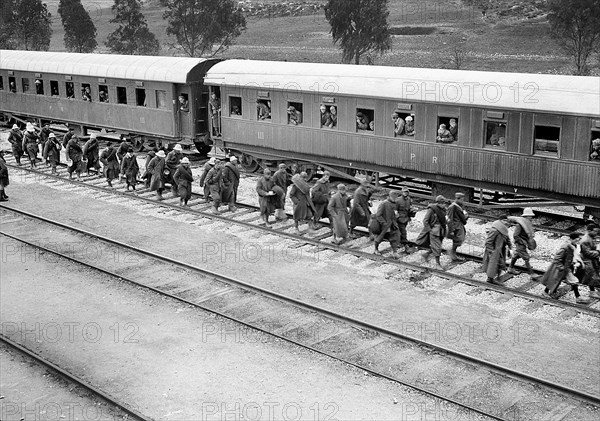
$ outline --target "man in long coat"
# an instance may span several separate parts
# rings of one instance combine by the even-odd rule
[[[514,266],[520,257],[524,262],[529,274],[533,277],[534,273],[530,264],[530,257],[528,249],[532,250],[536,248],[535,238],[534,240],[535,233],[531,218],[535,216],[531,208],[525,208],[522,215],[519,217],[509,216],[508,220],[516,225],[515,226],[513,236],[515,247],[515,252],[511,259],[508,271],[511,273],[518,273],[514,268]]]
[[[158,148],[154,146],[153,150],[152,150],[147,153],[146,160],[144,165],[144,169],[145,171],[142,177],[143,180],[146,188],[149,188],[151,180],[151,176],[152,174],[148,172],[148,168],[149,164],[154,157],[155,157],[157,152],[158,152]]]
[[[223,184],[222,201],[229,204],[229,210],[233,212],[236,210],[235,204],[237,200],[237,193],[239,185],[240,173],[237,163],[237,159],[235,156],[231,156],[229,162],[226,163],[223,170],[222,180]]]
[[[328,210],[332,223],[334,244],[342,244],[347,238],[349,233],[348,229],[348,225],[350,218],[348,207],[349,198],[346,192],[346,186],[340,183],[337,187],[337,192],[329,199]]]
[[[74,128],[72,127],[68,127],[68,131],[67,132],[64,136],[62,141],[62,145],[65,149],[66,147],[73,136],[75,136]]]
[[[571,287],[576,297],[576,302],[582,304],[588,304],[590,300],[580,296],[577,285],[578,281],[572,271],[575,249],[581,236],[581,233],[574,232],[569,235],[569,240],[563,244],[555,254],[551,263],[541,279],[541,283],[546,286],[544,293],[554,298],[553,295],[563,281],[567,282]]]
[[[590,290],[589,296],[593,298],[600,298],[600,295],[595,288],[600,287],[600,253],[596,246],[596,240],[600,234],[600,227],[595,224],[591,224],[586,227],[586,233],[579,243],[580,247],[580,256],[584,266],[584,275],[581,283],[588,286]]]
[[[268,169],[263,170],[263,177],[260,178],[257,183],[256,190],[259,197],[260,213],[264,222],[267,227],[271,227],[271,226],[268,220],[270,215],[274,213],[279,201],[273,189],[275,185],[271,175],[271,171]]]
[[[163,150],[159,150],[154,158],[149,162],[147,171],[151,174],[150,191],[157,191],[157,200],[163,200],[162,193],[165,187],[164,177],[165,159],[166,156]]]
[[[375,253],[380,255],[379,246],[384,239],[387,239],[390,243],[392,250],[392,256],[395,258],[400,258],[397,252],[400,242],[400,234],[396,214],[397,200],[400,195],[400,193],[396,191],[390,191],[388,199],[380,204],[369,228],[370,232],[375,236]]]
[[[120,163],[127,152],[128,149],[133,146],[127,139],[125,135],[121,135],[120,138],[121,142],[117,150],[117,156],[119,163]]]
[[[355,190],[353,197],[352,205],[350,213],[350,234],[352,234],[354,227],[360,226],[368,228],[371,215],[369,204],[370,196],[371,198],[370,184],[369,180],[366,179],[361,181],[361,185]]]
[[[410,196],[410,192],[408,188],[404,186],[401,190],[401,195],[396,200],[396,206],[398,229],[399,229],[401,246],[404,248],[404,252],[408,254],[410,250],[407,237],[407,227],[415,213],[412,207],[412,200]]]
[[[177,197],[178,191],[177,184],[173,178],[174,174],[178,167],[183,157],[183,152],[181,144],[176,144],[173,150],[168,153],[166,157],[165,163],[166,167],[169,171],[169,176],[166,182],[171,184],[171,190],[174,197]]]
[[[312,218],[315,211],[314,206],[310,197],[310,186],[307,181],[309,175],[305,172],[294,175],[292,178],[292,186],[289,193],[289,197],[293,203],[293,214],[295,229],[299,233],[299,221],[309,220],[309,229],[313,229]]]
[[[9,185],[9,179],[8,168],[5,161],[4,156],[4,151],[0,149],[0,202],[8,201],[8,197],[6,194],[5,188]]]
[[[453,240],[452,248],[449,254],[452,261],[463,261],[465,260],[457,255],[457,250],[464,242],[466,234],[465,224],[467,223],[468,215],[467,211],[464,210],[464,194],[459,192],[455,193],[455,201],[447,208],[447,222],[448,228],[446,238]]]
[[[77,136],[73,136],[69,141],[66,147],[66,155],[72,162],[68,169],[69,175],[69,179],[71,179],[74,171],[77,175],[78,182],[80,178],[83,164],[82,160],[83,156],[83,151],[79,143],[79,140]]]
[[[317,181],[315,185],[311,190],[311,198],[315,208],[314,221],[314,228],[318,227],[318,224],[321,218],[328,217],[330,221],[330,224],[332,224],[331,218],[330,218],[328,213],[327,208],[329,201],[329,188],[328,186],[330,175],[329,171],[325,171],[322,177]]]
[[[275,215],[277,219],[287,219],[285,212],[285,198],[286,200],[288,186],[291,184],[291,181],[287,171],[287,165],[284,163],[280,163],[278,169],[274,174],[272,178],[275,185],[278,189],[272,190],[276,193],[279,203]]]
[[[191,197],[192,193],[192,189],[193,177],[190,165],[189,159],[185,156],[181,161],[181,162],[174,174],[173,178],[178,187],[178,192],[180,200],[180,206],[188,206],[188,202]]]
[[[17,165],[21,166],[21,158],[23,154],[23,150],[22,146],[23,140],[23,135],[19,129],[18,125],[14,124],[9,134],[8,140],[11,145],[13,154],[17,163]]]
[[[423,257],[427,263],[432,255],[436,258],[434,267],[439,270],[443,270],[440,261],[442,246],[442,241],[446,234],[447,225],[446,224],[446,213],[444,205],[447,201],[443,195],[437,195],[435,203],[428,205],[427,211],[423,221],[423,229],[415,241],[416,244],[423,247],[428,247],[429,249]]]
[[[83,147],[83,154],[87,160],[86,169],[89,176],[89,170],[93,168],[98,175],[100,169],[99,156],[99,143],[97,139],[97,135],[93,132],[90,137]]]
[[[49,124],[45,124],[40,131],[40,148],[43,156],[43,152],[50,133],[51,133],[51,130]]]
[[[199,181],[200,185],[203,189],[204,197],[206,203],[210,202],[211,199],[210,194],[210,190],[209,186],[205,182],[206,178],[209,172],[214,166],[216,163],[216,157],[211,157],[208,162],[204,164],[202,173]]]
[[[23,138],[22,148],[26,152],[29,159],[31,168],[36,168],[36,163],[37,155],[39,151],[38,147],[39,137],[35,131],[34,127],[31,123],[27,123],[26,133]]]
[[[119,162],[117,156],[117,149],[113,147],[111,142],[107,142],[107,148],[101,153],[100,160],[103,165],[103,172],[109,186],[112,187],[112,180],[118,177],[119,173]]]
[[[51,167],[52,174],[54,174],[58,171],[56,169],[60,161],[60,156],[61,144],[56,137],[54,133],[50,133],[44,147],[43,154],[43,158],[48,162]]]
[[[222,183],[221,184],[223,164],[218,160],[208,173],[205,180],[205,183],[208,187],[210,191],[210,195],[213,200],[213,205],[212,212],[216,214],[220,212],[218,209],[221,203],[222,187],[221,189]]]
[[[508,227],[509,223],[506,215],[501,215],[499,219],[493,222],[492,226],[488,231],[485,243],[485,248],[483,258],[483,270],[487,275],[487,282],[494,284],[499,284],[496,278],[500,275],[501,271],[506,269],[506,258],[510,253],[511,243],[508,232]]]
[[[127,187],[126,187],[128,192],[130,185],[135,193],[135,189],[137,182],[137,177],[139,170],[139,166],[137,162],[137,159],[133,152],[134,152],[133,148],[129,148],[121,163],[121,174],[125,176]]]

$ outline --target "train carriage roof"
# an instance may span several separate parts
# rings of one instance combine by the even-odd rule
[[[0,69],[4,69],[29,72],[85,76],[146,81],[155,81],[186,84],[199,76],[193,74],[196,67],[208,61],[201,58],[149,56],[100,54],[85,54],[73,53],[0,50]]]
[[[205,84],[223,86],[258,87],[264,89],[282,89],[291,91],[316,92],[324,96],[346,95],[369,98],[381,98],[399,101],[422,101],[505,109],[516,109],[578,115],[600,116],[600,78],[594,77],[453,70],[378,66],[281,62],[246,60],[226,60],[215,65],[206,73]]]

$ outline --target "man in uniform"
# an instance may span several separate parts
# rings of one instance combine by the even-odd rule
[[[404,252],[408,254],[410,251],[407,238],[407,226],[415,212],[411,208],[412,200],[409,194],[410,190],[405,186],[401,190],[401,195],[396,200],[397,220],[401,244],[404,249]]]
[[[427,211],[423,221],[423,229],[415,241],[417,245],[431,248],[424,255],[425,262],[428,262],[432,254],[435,258],[435,269],[439,270],[443,270],[440,261],[442,246],[442,241],[446,234],[446,214],[444,206],[447,200],[444,196],[438,195],[434,203],[428,205]]]
[[[375,253],[380,255],[379,247],[380,243],[385,239],[389,240],[392,250],[392,257],[399,258],[399,256],[397,252],[400,241],[400,234],[395,212],[397,205],[396,201],[400,195],[400,193],[396,191],[390,191],[388,199],[380,204],[375,216],[375,218],[369,230],[375,235]]]
[[[206,178],[209,172],[215,165],[216,161],[216,157],[211,157],[208,162],[205,163],[203,167],[203,171],[200,178],[199,183],[203,190],[205,202],[209,203],[211,199],[210,196],[210,190],[209,186],[205,182]]]
[[[497,277],[501,274],[502,270],[506,269],[506,257],[510,255],[511,242],[509,237],[508,230],[509,223],[507,215],[502,215],[493,223],[491,228],[488,230],[485,243],[485,248],[483,258],[483,270],[487,275],[487,283],[499,284]]]
[[[169,172],[168,176],[165,180],[165,182],[170,184],[173,197],[178,197],[178,188],[176,183],[173,177],[180,163],[183,156],[183,153],[181,144],[176,144],[173,150],[168,153],[166,157],[165,164]]]
[[[275,215],[277,219],[287,219],[285,212],[285,198],[286,200],[288,186],[290,185],[290,178],[287,171],[287,165],[284,163],[280,163],[278,169],[272,176],[273,181],[278,188],[278,189],[273,190],[276,194],[279,201]]]
[[[275,192],[272,190],[275,185],[271,176],[271,172],[268,168],[263,171],[263,177],[260,178],[257,183],[256,190],[259,197],[260,211],[261,216],[267,228],[271,226],[268,220],[270,215],[274,212],[278,203],[278,199]]]
[[[217,161],[213,167],[209,171],[205,179],[205,183],[208,187],[210,191],[210,195],[213,201],[213,206],[212,211],[215,215],[219,213],[218,209],[221,203],[221,197],[222,193],[221,186],[222,170],[223,166],[221,161]]]
[[[458,248],[463,244],[466,235],[465,224],[467,224],[468,214],[463,208],[464,204],[464,194],[459,192],[455,193],[455,201],[448,207],[447,214],[447,221],[448,227],[447,238],[453,240],[452,248],[449,254],[452,261],[463,261],[465,260],[456,254]]]
[[[519,258],[523,259],[524,262],[529,274],[533,277],[534,273],[530,264],[530,256],[528,250],[534,250],[536,246],[534,237],[535,233],[531,220],[535,215],[532,208],[525,208],[522,215],[519,217],[509,216],[508,220],[515,223],[515,229],[513,235],[515,246],[515,253],[512,257],[508,271],[516,275],[517,271],[513,268]]]
[[[222,200],[228,203],[230,211],[234,212],[236,209],[235,205],[237,198],[237,192],[239,185],[240,172],[237,166],[237,159],[235,156],[231,156],[229,162],[226,163],[223,170],[223,175],[222,179],[223,183],[223,187]]]
[[[23,142],[23,135],[19,129],[18,125],[14,124],[9,134],[8,140],[11,145],[14,158],[19,166],[21,165],[21,158],[23,154],[22,144]]]

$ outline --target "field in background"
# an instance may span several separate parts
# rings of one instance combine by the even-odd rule
[[[390,0],[390,23],[396,33],[415,34],[393,36],[393,50],[375,59],[375,64],[414,67],[453,68],[450,59],[455,46],[469,52],[462,69],[524,72],[535,73],[570,73],[569,62],[561,53],[549,35],[549,26],[536,6],[545,0],[497,0],[494,10],[488,11],[487,17],[483,18],[480,10],[464,6],[460,0]],[[328,25],[322,9],[313,14],[302,16],[288,16],[272,18],[261,16],[247,16],[248,29],[237,40],[235,45],[219,57],[226,58],[238,58],[339,63],[341,56],[337,47],[332,42]],[[84,7],[88,10],[98,30],[99,52],[107,52],[104,42],[109,33],[115,29],[115,25],[110,24],[112,0],[83,0]],[[163,9],[157,0],[148,0],[144,12],[150,27],[160,40],[164,55],[177,55],[178,51],[170,48],[166,33],[166,23],[162,17]],[[63,38],[64,32],[57,11],[58,0],[48,0],[47,4],[53,16],[53,37],[50,50],[64,51]],[[263,0],[262,3],[287,3],[273,0]],[[310,4],[319,3],[326,4],[325,0],[311,0]],[[288,3],[302,3],[297,0]]]

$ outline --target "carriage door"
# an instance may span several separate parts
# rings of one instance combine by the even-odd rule
[[[182,138],[190,138],[191,132],[190,126],[191,116],[193,112],[193,109],[189,91],[187,89],[183,89],[179,91],[177,100],[176,100],[179,122],[179,136]]]

